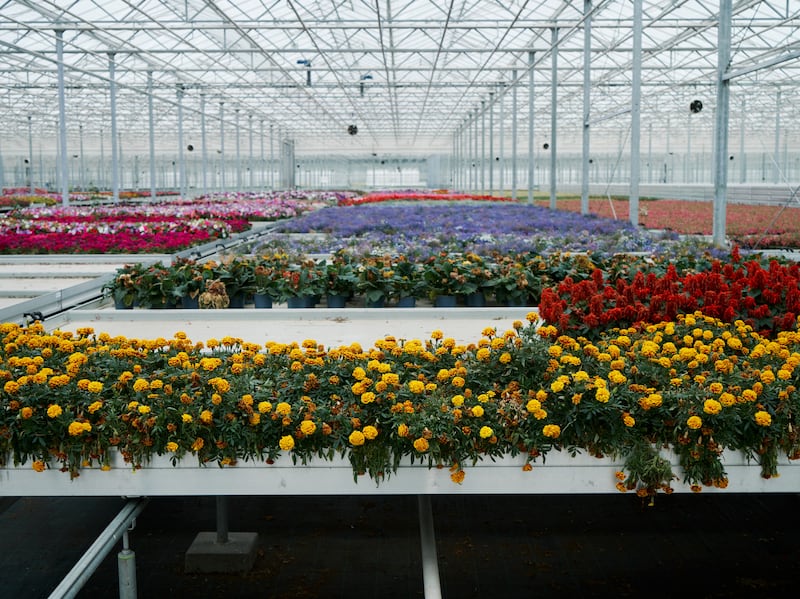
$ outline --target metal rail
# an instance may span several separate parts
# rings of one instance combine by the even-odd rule
[[[83,555],[68,574],[49,596],[49,599],[69,599],[75,597],[80,590],[120,539],[127,534],[128,529],[149,502],[149,497],[130,499],[118,514]],[[130,560],[130,551],[126,546],[123,551],[125,560]]]

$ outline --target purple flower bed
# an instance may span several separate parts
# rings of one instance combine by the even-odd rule
[[[619,252],[658,252],[666,244],[675,244],[677,235],[656,236],[627,222],[522,204],[474,203],[461,202],[454,204],[428,203],[402,203],[331,207],[309,213],[278,226],[274,240],[288,249],[301,249],[306,252],[332,252],[344,247],[370,253],[387,251],[421,257],[444,250],[484,254],[494,251],[578,252],[589,251],[598,254],[611,254]],[[315,234],[295,241],[285,233]]]

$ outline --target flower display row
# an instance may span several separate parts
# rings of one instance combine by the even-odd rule
[[[0,462],[27,465],[40,472],[53,467],[78,477],[84,467],[107,468],[112,452],[119,452],[132,468],[146,467],[153,455],[231,467],[242,461],[270,462],[287,453],[297,463],[340,456],[350,461],[355,479],[364,473],[378,482],[394,474],[403,459],[450,469],[453,483],[462,483],[472,464],[495,457],[524,455],[526,472],[554,450],[623,459],[616,488],[645,496],[670,491],[676,478],[700,491],[705,486],[726,487],[728,477],[721,457],[724,451],[742,452],[760,466],[763,478],[777,477],[779,456],[800,459],[798,431],[800,343],[797,325],[767,340],[741,321],[730,324],[698,313],[639,328],[609,330],[596,341],[564,335],[532,313],[503,332],[488,325],[474,342],[459,344],[435,330],[428,339],[380,338],[369,348],[356,343],[325,348],[312,339],[262,345],[231,337],[195,342],[179,331],[172,338],[134,339],[94,332],[92,328],[46,332],[41,324],[0,324],[0,398]],[[679,469],[675,472],[663,453],[666,449],[677,456]]]
[[[681,248],[707,248],[709,244],[691,240],[684,240],[674,233],[654,233],[634,227],[626,222],[511,202],[470,202],[468,207],[458,202],[395,202],[327,207],[278,224],[263,244],[268,248],[275,243],[300,252],[330,253],[343,249],[363,254],[397,253],[416,258],[424,258],[442,251],[483,254],[491,252],[589,252],[603,255],[624,252],[679,253]]]
[[[327,197],[320,199],[315,194],[276,193],[272,194],[228,194],[224,197],[209,196],[199,201],[99,205],[35,206],[13,210],[0,226],[0,253],[140,253],[163,252],[171,253],[249,229],[252,221],[272,221],[291,218],[328,205],[335,200]]]
[[[364,204],[398,201],[475,201],[502,202],[510,202],[512,198],[488,195],[456,193],[445,190],[426,191],[422,190],[409,190],[405,191],[381,191],[368,193],[362,196],[354,196],[341,198],[338,202],[338,206],[350,206]]]

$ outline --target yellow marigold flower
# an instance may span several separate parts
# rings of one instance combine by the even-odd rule
[[[290,435],[285,435],[280,438],[279,442],[279,446],[281,450],[286,451],[291,451],[295,446],[295,442],[294,438]]]
[[[714,399],[705,400],[703,409],[704,413],[713,415],[721,412],[722,408],[722,404],[718,401]]]
[[[222,399],[221,395],[217,393],[213,393],[211,399],[212,404],[215,405],[219,405],[222,403]]]
[[[16,381],[7,381],[4,386],[4,391],[11,395],[18,393],[20,386]]]
[[[395,373],[390,372],[382,373],[381,381],[387,385],[398,386],[400,381],[399,380],[399,375]]]
[[[177,451],[179,446],[176,442],[172,441],[171,441],[167,443],[165,447],[166,451],[171,452],[173,453]]]
[[[304,420],[301,422],[300,429],[304,435],[309,436],[314,434],[317,428],[316,424],[311,420]]]
[[[543,409],[540,409],[533,412],[534,419],[541,420],[547,417],[547,411]]]
[[[372,425],[368,425],[363,428],[363,433],[364,437],[368,440],[374,440],[378,435],[378,429]]]
[[[198,437],[195,440],[192,444],[191,448],[194,452],[198,451],[204,447],[204,441],[203,439]]]
[[[791,378],[792,372],[791,370],[785,368],[781,368],[778,372],[778,378],[781,380],[788,380]]]
[[[403,423],[401,423],[397,428],[397,433],[399,437],[404,437],[408,436],[409,430],[407,425]]]
[[[371,403],[375,401],[375,393],[367,391],[362,394],[360,399],[362,404],[367,404]]]
[[[463,405],[464,401],[464,396],[459,394],[452,397],[451,402],[455,407],[460,407]]]
[[[548,352],[551,358],[556,358],[560,357],[562,353],[562,349],[560,346],[556,345],[552,345],[548,348]]]
[[[715,394],[718,394],[722,392],[724,388],[722,384],[722,383],[716,381],[709,384],[709,391]]]
[[[559,380],[557,380],[552,382],[550,386],[550,387],[553,392],[557,393],[563,391],[564,387],[565,386],[563,382]]]
[[[535,399],[531,399],[527,402],[526,406],[526,410],[531,413],[532,413],[540,409],[541,409],[541,402]]]
[[[88,386],[90,382],[88,379],[80,379],[77,383],[77,387],[81,390],[87,390]],[[33,371],[30,371],[31,366],[27,369],[29,370],[29,374],[33,374],[36,372],[36,368],[37,367],[33,366]]]
[[[423,382],[418,380],[409,381],[408,386],[410,391],[415,394],[420,394],[424,392],[425,386]]]
[[[33,460],[32,466],[33,470],[37,472],[42,472],[46,469],[46,465],[43,461],[39,460],[35,460],[34,462]]]
[[[454,483],[461,484],[465,478],[465,472],[462,470],[456,470],[451,473],[450,478]]]
[[[86,429],[83,423],[76,421],[72,421],[68,427],[68,431],[69,435],[74,436],[78,436],[82,434]],[[91,425],[89,425],[89,430],[91,430]],[[88,422],[84,424],[89,424]]]
[[[248,420],[250,425],[255,426],[259,425],[261,421],[261,414],[257,412],[249,414]]]
[[[429,445],[428,441],[424,437],[416,438],[413,444],[415,450],[420,453],[423,453],[429,450]]]
[[[560,426],[555,424],[548,424],[543,427],[542,431],[544,436],[550,438],[554,439],[559,437],[561,432]]]
[[[699,429],[702,425],[702,419],[698,416],[695,415],[688,418],[686,423],[689,428],[694,430]]]
[[[289,403],[285,402],[279,402],[275,407],[276,413],[281,416],[289,416],[291,412],[291,407]]]
[[[31,418],[33,414],[33,410],[31,407],[25,406],[20,411],[20,415],[23,419],[27,419]]]
[[[463,387],[465,383],[465,379],[460,376],[456,376],[452,378],[451,383],[454,387],[458,387],[459,388]]]
[[[611,370],[608,375],[608,378],[611,383],[618,385],[627,382],[627,377],[618,370]]]
[[[209,410],[203,410],[199,416],[200,420],[202,423],[207,425],[212,423],[213,421],[213,413]]]
[[[103,389],[103,383],[99,381],[90,381],[87,387],[87,391],[94,394],[101,393]]]
[[[760,379],[763,384],[769,384],[775,381],[775,374],[769,370],[765,370],[760,373]]]
[[[756,392],[752,389],[746,389],[742,391],[742,396],[745,401],[752,402],[756,400],[757,396]]]
[[[364,434],[360,430],[355,430],[350,434],[348,439],[351,445],[356,446],[360,446],[364,445],[366,439]]]
[[[62,408],[57,404],[53,404],[48,407],[47,412],[48,417],[55,418],[59,417],[62,413]]]
[[[610,392],[605,387],[601,387],[596,389],[595,396],[596,400],[602,403],[607,403],[610,398]]]
[[[487,347],[482,347],[476,351],[476,357],[480,362],[485,362],[489,360],[491,356],[491,352]]]
[[[503,352],[498,359],[501,364],[507,364],[511,361],[512,357],[511,357],[510,353],[506,352]]]
[[[187,424],[193,422],[193,417],[189,414],[185,413],[183,414],[182,415],[182,421]]]
[[[151,409],[150,406],[144,405],[139,405],[138,408],[138,412],[141,414],[145,414],[150,413]]]
[[[635,424],[635,420],[630,414],[626,413],[623,417],[623,422],[626,427],[633,427]]]
[[[762,410],[758,410],[754,415],[754,420],[759,426],[768,427],[771,425],[772,420],[771,415],[767,412]]]
[[[484,426],[480,428],[479,434],[481,438],[486,439],[491,438],[494,434],[494,432],[492,428],[488,426]]]
[[[483,406],[477,405],[471,408],[473,418],[474,417],[481,417],[485,414]]]

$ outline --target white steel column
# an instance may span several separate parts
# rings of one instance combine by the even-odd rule
[[[34,195],[34,179],[33,156],[33,146],[32,123],[32,115],[27,115],[28,127],[28,182],[31,195]],[[2,173],[0,173],[0,179],[2,179]]]
[[[177,95],[178,112],[177,116],[178,134],[178,156],[179,178],[179,194],[182,200],[186,198],[186,171],[183,136],[183,104],[184,90],[182,84],[178,84]]]
[[[236,135],[235,139],[236,145],[235,144],[236,158],[236,177],[237,193],[242,190],[241,154],[240,149],[240,124],[239,120],[240,108],[235,108],[235,127]]]
[[[201,92],[200,96],[201,126],[201,153],[202,175],[202,195],[205,196],[208,194],[208,155],[207,148],[206,113],[205,93]]]
[[[584,0],[584,24],[583,73],[583,119],[581,189],[581,214],[589,214],[589,186],[590,134],[590,122],[591,74],[591,22],[592,0]]]
[[[557,65],[558,61],[558,29],[554,27],[551,31],[551,121],[550,146],[550,201],[549,205],[551,209],[556,210],[556,184],[557,180],[556,171],[557,141],[557,91],[558,69]]]
[[[528,203],[532,204],[534,201],[535,170],[534,158],[535,154],[534,139],[534,69],[535,53],[532,51],[528,51],[528,67],[529,71],[528,86],[528,138],[527,142],[528,148],[528,170],[527,185],[528,189],[527,196]]]
[[[69,197],[69,189],[67,147],[66,117],[64,75],[63,48],[63,30],[56,30],[57,71],[58,85],[59,125],[60,172],[61,178],[61,185],[62,205],[68,206],[70,202]]]
[[[494,143],[494,92],[490,92],[489,95],[489,170],[489,195],[494,195],[494,164],[495,160]]]
[[[86,188],[85,183],[85,163],[83,131],[83,125],[79,123],[79,169],[80,167],[79,181],[82,193],[83,191],[84,193]]]
[[[746,171],[745,148],[746,109],[746,103],[745,98],[742,98],[741,103],[740,130],[740,154],[739,158],[740,166],[740,183],[746,183]]]
[[[112,173],[112,195],[114,204],[120,201],[119,193],[120,183],[118,135],[117,126],[116,101],[115,66],[115,57],[114,53],[109,53],[109,78],[111,121],[111,135],[112,163],[111,167]]]
[[[775,124],[774,142],[773,171],[773,183],[779,183],[781,178],[780,167],[780,142],[781,120],[780,116],[782,94],[781,89],[778,89],[776,93]]]
[[[254,187],[254,179],[253,156],[253,133],[252,120],[253,116],[251,113],[248,117],[248,121],[249,149],[248,161],[249,181],[249,188],[252,190]]]
[[[504,128],[504,122],[505,114],[504,109],[505,83],[501,82],[499,85],[498,97],[499,105],[499,149],[498,153],[499,177],[499,192],[501,196],[504,194],[505,180]]]
[[[478,110],[476,107],[474,120],[473,145],[474,143],[473,154],[473,160],[474,182],[473,191],[477,191],[479,182],[477,170],[480,159],[478,141]],[[482,189],[480,193],[484,193]]]
[[[486,146],[485,107],[486,103],[485,100],[481,100],[481,133],[480,140],[481,138],[480,162],[479,160],[480,168],[480,185],[481,193],[484,193],[486,189],[485,180],[485,173],[487,160],[486,159]],[[490,160],[488,164],[491,164]]]
[[[150,194],[152,202],[156,200],[156,171],[155,148],[154,102],[153,91],[153,72],[148,70],[147,75],[148,103],[149,127],[149,159],[150,181]]]
[[[260,133],[259,137],[260,141],[260,158],[259,163],[260,167],[259,188],[263,190],[266,186],[264,164],[265,166],[265,158],[264,135],[264,123],[263,119],[260,119]]]
[[[226,189],[225,162],[225,140],[224,135],[225,131],[224,124],[224,102],[219,102],[219,109],[220,131],[220,147],[219,151],[220,171],[220,189],[223,193]]]
[[[270,123],[269,131],[270,129],[270,166],[269,170],[270,176],[270,190],[275,191],[274,166],[274,125]]]
[[[514,82],[512,92],[512,137],[511,148],[512,152],[511,185],[511,194],[512,200],[517,200],[517,80],[516,82],[517,73],[517,69],[512,69],[512,81]]]
[[[716,110],[715,135],[714,200],[712,229],[714,246],[721,248],[726,245],[725,238],[727,190],[727,169],[729,100],[730,82],[725,77],[730,60],[731,46],[731,22],[732,0],[720,0],[720,5],[718,29],[717,102]]]
[[[634,0],[633,50],[631,121],[631,154],[630,177],[629,218],[632,225],[639,226],[639,195],[640,173],[640,149],[641,87],[642,51],[642,0]]]

